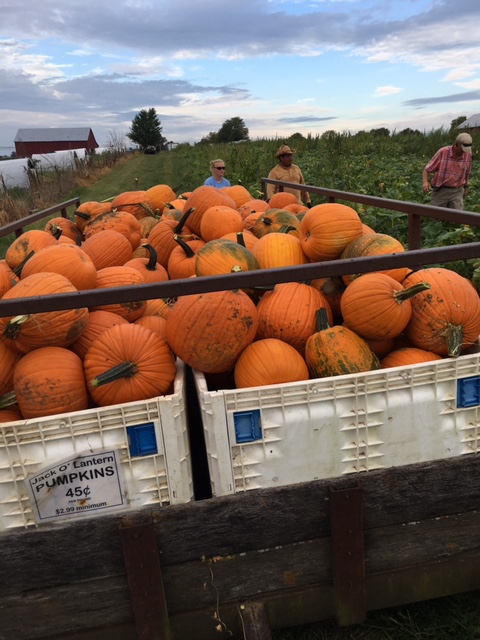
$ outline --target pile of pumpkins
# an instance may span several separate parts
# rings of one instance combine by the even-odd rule
[[[480,298],[471,282],[450,269],[431,267],[412,272],[404,267],[364,274],[278,284],[269,290],[241,289],[186,295],[174,300],[159,299],[36,313],[0,318],[0,423],[33,418],[96,407],[143,400],[173,392],[177,358],[207,375],[229,374],[237,388],[278,384],[412,364],[461,355],[480,335]],[[169,185],[158,184],[145,191],[127,191],[106,202],[86,202],[80,205],[73,220],[55,217],[41,230],[29,230],[13,241],[0,262],[0,300],[51,295],[86,290],[129,286],[171,280],[284,267],[339,259],[397,253],[405,250],[399,240],[365,226],[354,209],[339,203],[320,204],[308,209],[289,193],[276,193],[268,202],[254,198],[241,184],[219,190],[205,185],[178,197]]]

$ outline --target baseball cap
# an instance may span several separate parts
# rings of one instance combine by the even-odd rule
[[[462,146],[462,150],[467,153],[471,153],[472,152],[471,148],[472,144],[472,137],[467,133],[460,133],[457,137],[455,141],[455,142],[460,144]]]

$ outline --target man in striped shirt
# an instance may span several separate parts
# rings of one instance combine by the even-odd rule
[[[462,210],[464,206],[464,198],[468,189],[468,181],[472,165],[472,137],[467,133],[460,133],[452,146],[441,147],[426,166],[423,172],[423,193],[429,193],[432,189],[431,205],[436,206]],[[429,182],[429,173],[434,173],[431,184]]]

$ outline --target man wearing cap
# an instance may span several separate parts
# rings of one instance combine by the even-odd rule
[[[426,166],[423,172],[423,192],[428,194],[432,188],[431,205],[436,206],[462,210],[464,206],[464,197],[468,190],[468,181],[472,165],[472,137],[467,133],[460,133],[452,146],[441,147]],[[429,178],[429,173],[434,173],[430,187]]]
[[[268,178],[276,180],[298,184],[306,184],[303,175],[299,167],[293,163],[293,155],[297,152],[286,145],[282,145],[274,156],[278,159],[278,164],[269,173]],[[308,207],[311,207],[311,202],[309,192],[303,192],[290,188],[284,188],[284,191],[293,194],[299,201],[303,201]],[[271,184],[267,184],[267,199],[270,199],[273,195],[279,191],[279,187]]]

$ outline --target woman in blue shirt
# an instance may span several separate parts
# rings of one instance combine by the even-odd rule
[[[225,169],[225,165],[224,161],[220,159],[210,161],[210,168],[213,175],[204,181],[204,186],[212,186],[216,188],[230,187],[231,183],[224,176]]]

